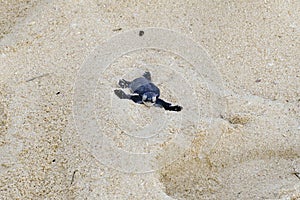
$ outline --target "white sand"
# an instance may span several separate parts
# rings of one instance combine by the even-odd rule
[[[29,1],[23,2],[13,1],[9,3],[1,2],[0,108],[0,199],[300,199],[300,61],[299,57],[300,31],[300,1],[254,2],[250,3],[201,1],[188,3],[184,1],[176,2],[159,1],[143,2],[57,1]],[[149,108],[119,99],[112,92],[119,78],[124,77],[129,79],[141,74],[145,70],[151,70],[154,82],[161,88],[163,98],[184,107],[181,113],[166,112],[158,108]],[[167,44],[170,51],[143,48],[133,52],[126,52],[126,45],[113,46],[106,41],[121,33],[119,44],[128,42],[131,47],[149,39],[149,46],[157,38],[157,46]],[[179,36],[161,35],[159,29],[148,29],[144,27],[162,28],[174,31]],[[124,54],[112,62],[104,72],[104,64],[109,57],[117,56],[119,51]],[[87,126],[98,127],[99,131],[82,130]],[[85,106],[91,104],[93,97],[97,100],[91,110]],[[89,111],[84,118],[76,117],[76,113],[83,113]],[[136,38],[124,37],[128,33],[134,33]],[[144,36],[138,36],[138,30],[144,30]],[[102,53],[112,47],[111,54]],[[201,49],[192,45],[202,45]],[[135,141],[134,136],[142,137]],[[190,48],[183,46],[188,43]]]

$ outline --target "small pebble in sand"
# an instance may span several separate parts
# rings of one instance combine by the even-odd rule
[[[140,30],[142,31],[139,31],[139,36],[143,36],[144,35],[144,31]]]

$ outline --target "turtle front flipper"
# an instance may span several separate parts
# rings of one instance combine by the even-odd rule
[[[163,100],[159,98],[156,100],[156,104],[154,105],[161,107],[162,107],[166,110],[170,111],[174,111],[178,112],[182,110],[182,107],[178,105],[172,106],[172,104],[164,101],[165,100]]]
[[[117,89],[115,90],[114,91],[114,92],[116,95],[117,96],[121,99],[127,99],[131,100],[136,103],[142,104],[143,102],[142,103],[142,98],[138,95],[134,95],[126,94],[124,91]]]
[[[128,88],[131,82],[129,81],[124,80],[126,79],[121,79],[121,81],[120,79],[118,83],[121,88]]]
[[[148,71],[144,73],[143,76],[144,77],[148,80],[151,81],[151,73]]]
[[[130,99],[134,102],[139,104],[143,104],[142,97],[141,97],[138,95],[130,95]]]

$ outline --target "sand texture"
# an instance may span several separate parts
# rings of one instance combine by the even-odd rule
[[[300,199],[300,1],[97,1],[28,0],[24,1],[0,1],[0,193],[0,200],[21,199],[178,199],[196,200],[201,199]],[[183,106],[182,112],[172,112],[159,108],[135,104],[131,101],[119,99],[114,93],[119,79],[131,80],[142,75],[146,70],[151,72],[153,82],[160,88],[162,99]]]

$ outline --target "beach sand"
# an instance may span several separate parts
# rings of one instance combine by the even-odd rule
[[[300,199],[300,28],[300,1],[223,1],[150,1],[29,1],[1,1],[0,60],[0,199],[248,199]],[[181,112],[170,112],[154,107],[150,108],[117,98],[113,93],[120,78],[132,79],[143,74],[147,70],[151,72],[153,81],[160,87],[162,99],[184,106]]]

